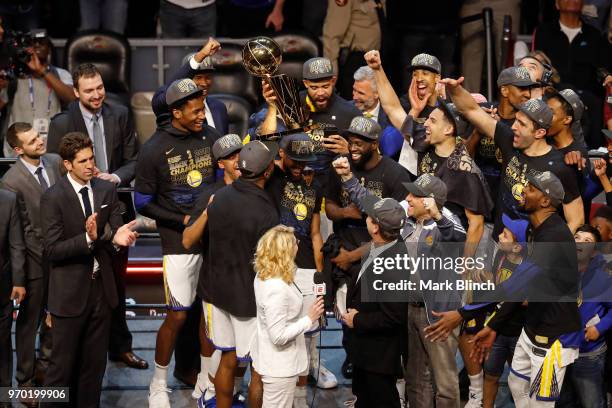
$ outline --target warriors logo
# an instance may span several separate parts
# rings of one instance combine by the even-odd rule
[[[307,207],[302,203],[297,203],[294,207],[293,212],[296,217],[299,221],[303,221],[307,216]]]
[[[202,182],[202,175],[200,171],[196,170],[191,170],[187,175],[187,184],[194,188],[200,186]]]

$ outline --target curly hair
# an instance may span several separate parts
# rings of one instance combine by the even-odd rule
[[[294,235],[294,228],[283,225],[277,225],[266,232],[260,239],[257,244],[254,262],[254,268],[258,278],[261,280],[266,280],[272,278],[280,278],[288,284],[292,283],[294,279],[294,275],[297,268],[294,259],[294,251],[297,241]]]

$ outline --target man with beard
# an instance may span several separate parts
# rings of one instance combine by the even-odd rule
[[[68,132],[76,131],[88,134],[93,143],[96,162],[95,177],[109,181],[121,187],[129,187],[135,175],[138,146],[135,130],[128,109],[119,105],[109,105],[106,101],[106,92],[101,73],[92,63],[85,63],[78,66],[73,72],[74,94],[79,98],[68,106],[68,110],[55,116],[51,122],[47,144],[48,152],[59,152],[60,139]],[[113,312],[111,328],[111,342],[109,350],[111,360],[123,362],[130,367],[138,369],[148,369],[148,363],[132,352],[132,337],[125,319],[125,277],[128,260],[128,251],[123,251],[113,258],[113,266],[118,294],[120,298],[119,305]],[[135,218],[132,197],[128,192],[119,195],[122,208],[122,218],[127,223]]]
[[[511,128],[497,121],[479,107],[474,101],[471,96],[461,85],[463,78],[458,80],[450,79],[442,80],[446,85],[452,99],[458,109],[473,126],[486,137],[493,138],[502,155],[502,177],[496,210],[493,238],[497,239],[503,227],[501,215],[505,213],[514,219],[527,219],[528,215],[520,208],[521,193],[527,183],[527,175],[536,171],[540,172],[551,171],[561,180],[565,193],[563,208],[565,220],[572,231],[584,223],[584,215],[583,204],[575,174],[564,162],[563,155],[547,143],[546,136],[551,124],[553,115],[546,103],[538,99],[531,99],[521,105]]]
[[[189,222],[183,233],[183,246],[188,250],[200,243],[201,252],[203,260],[199,274],[197,289],[197,295],[202,301],[202,312],[199,324],[200,361],[200,370],[192,395],[193,399],[199,399],[198,406],[206,406],[216,401],[214,383],[214,379],[219,363],[221,352],[214,349],[206,325],[206,312],[209,308],[211,297],[208,291],[210,270],[207,262],[209,242],[207,226],[208,220],[207,208],[215,193],[221,188],[234,182],[241,174],[238,168],[239,153],[243,146],[241,138],[234,134],[228,134],[215,141],[212,148],[213,157],[217,162],[218,166],[223,172],[223,178],[208,186],[198,199],[192,211]],[[242,384],[241,374],[235,381],[235,395]]]
[[[499,96],[499,102],[497,105],[493,104],[490,107],[492,114],[496,114],[499,121],[511,126],[515,119],[515,116],[521,104],[530,99],[530,88],[538,84],[531,80],[528,70],[521,67],[509,67],[500,72],[497,81]],[[493,197],[497,197],[501,172],[501,155],[492,139],[487,137],[483,137],[480,132],[473,132],[465,143],[484,175],[491,189]]]
[[[390,122],[380,103],[375,79],[373,70],[365,65],[356,70],[353,76],[354,80],[352,95],[354,105],[361,111],[364,117],[373,119],[381,126],[382,130],[380,138],[380,146],[382,154],[397,160],[399,157],[403,142],[403,137],[399,132]]]
[[[51,50],[51,41],[44,30],[34,30],[32,33],[34,38],[31,48],[26,48],[29,58],[27,64],[28,72],[22,77],[18,78],[8,86],[9,116],[7,126],[16,122],[31,123],[37,132],[44,138],[50,131],[50,121],[56,114],[61,112],[62,107],[77,99],[72,89],[73,81],[69,72],[61,68],[51,65],[49,61]],[[4,157],[14,157],[14,152],[5,139],[4,146]]]
[[[302,133],[286,136],[281,140],[279,153],[280,161],[273,174],[266,188],[275,202],[280,214],[280,223],[294,228],[295,234],[298,241],[298,251],[295,262],[298,268],[295,277],[295,281],[304,298],[303,315],[307,313],[311,304],[316,300],[312,290],[313,275],[323,271],[323,255],[321,251],[323,241],[320,230],[321,220],[319,210],[321,206],[323,194],[320,184],[316,181],[310,186],[304,181],[303,172],[305,165],[317,158],[312,154],[313,146],[309,136]],[[317,381],[317,387],[324,389],[337,387],[337,379],[331,372],[320,363],[319,351],[316,346],[319,328],[319,324],[314,324],[305,335],[309,362],[310,372]],[[299,376],[298,385],[294,398],[294,407],[304,408],[308,405],[306,401],[306,384],[307,376]]]
[[[556,208],[562,204],[565,194],[561,181],[550,171],[541,172],[534,170],[526,174],[527,184],[522,191],[522,206],[528,215],[531,229],[528,237],[529,246],[528,251],[530,258],[541,271],[533,277],[524,297],[528,302],[525,314],[525,323],[515,349],[508,384],[517,407],[553,407],[562,388],[566,369],[578,357],[580,341],[584,338],[578,307],[579,278],[576,245],[571,231],[558,214]],[[521,307],[522,302],[504,302],[502,306],[488,322],[486,327],[474,337],[475,349],[473,355],[481,361],[488,355],[497,333],[512,317],[516,309]]]
[[[493,204],[486,182],[478,167],[470,157],[464,144],[456,142],[456,136],[464,136],[467,124],[451,103],[447,104],[440,99],[436,108],[432,110],[423,125],[425,129],[425,140],[414,144],[419,144],[418,174],[430,173],[442,179],[448,188],[447,206],[461,221],[467,232],[465,256],[473,255],[484,231],[484,219],[492,210]],[[380,95],[383,106],[394,123],[400,123],[401,132],[411,138],[416,133],[415,126],[416,117],[425,102],[415,98],[414,102],[419,101],[419,106],[413,106],[410,114],[406,114],[400,106],[400,103],[382,69],[379,51],[370,51],[365,56],[367,63],[375,72]]]
[[[1,185],[17,194],[17,207],[21,215],[24,238],[26,243],[26,282],[27,298],[21,303],[16,325],[16,340],[17,364],[15,376],[20,386],[28,386],[41,385],[43,377],[49,363],[51,343],[51,334],[47,325],[43,321],[47,287],[43,264],[43,237],[41,232],[40,201],[42,194],[61,177],[62,158],[55,154],[47,154],[44,141],[31,124],[18,122],[9,127],[6,139],[20,159],[4,174]],[[40,325],[40,357],[36,359],[36,335]]]
[[[379,153],[378,144],[381,128],[375,121],[361,116],[356,116],[345,133],[350,147],[350,154],[349,158],[352,172],[359,183],[380,199],[390,197],[400,201],[405,198],[405,190],[401,183],[410,181],[410,176],[406,170],[397,163]],[[359,271],[360,252],[355,250],[370,240],[365,222],[365,218],[357,206],[352,202],[348,193],[343,187],[341,178],[334,172],[330,172],[329,180],[325,203],[325,211],[328,218],[333,221],[333,229],[343,245],[338,257],[333,260],[336,264],[345,264],[347,275],[341,278],[338,286],[346,285],[346,279]],[[342,368],[343,374],[350,376],[351,372],[349,351],[345,348],[347,356]]]
[[[149,388],[149,407],[154,408],[170,408],[167,384],[167,372],[177,335],[184,323],[187,311],[194,303],[198,274],[202,260],[198,247],[186,250],[182,244],[182,231],[189,222],[193,205],[206,186],[213,184],[215,180],[215,164],[211,155],[212,142],[218,136],[213,129],[204,125],[205,116],[201,90],[189,79],[181,79],[171,84],[166,93],[166,101],[172,115],[171,124],[159,128],[143,146],[136,171],[135,194],[136,209],[142,214],[155,220],[160,234],[164,259],[164,273],[168,313],[157,334],[155,361],[155,372]]]

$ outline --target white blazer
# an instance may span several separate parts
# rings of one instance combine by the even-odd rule
[[[254,368],[261,375],[276,377],[289,377],[296,376],[306,371],[308,364],[304,335],[312,323],[308,316],[300,317],[302,308],[302,295],[294,284],[288,284],[279,278],[271,278],[263,281],[256,277],[254,281],[254,288],[257,310],[257,330],[251,349],[251,356]]]

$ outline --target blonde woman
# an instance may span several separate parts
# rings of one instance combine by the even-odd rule
[[[319,297],[309,310],[306,316],[301,317],[302,295],[294,281],[296,267],[294,260],[298,247],[293,228],[278,225],[264,234],[257,244],[254,268],[257,274],[254,283],[254,288],[257,310],[257,332],[251,350],[253,366],[262,377],[263,385],[263,408],[291,408],[298,376],[307,370],[308,362],[304,334],[323,313],[323,298]]]

